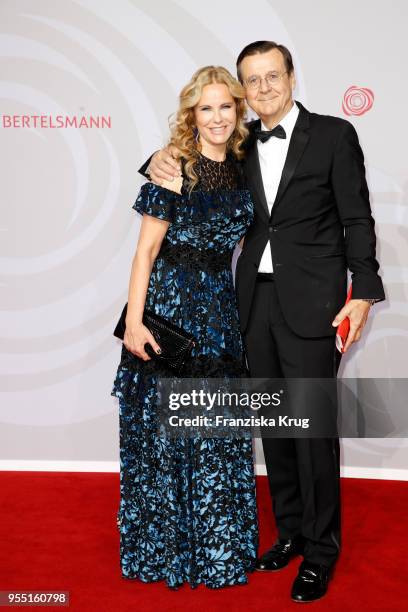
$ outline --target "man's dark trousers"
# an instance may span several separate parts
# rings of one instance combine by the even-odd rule
[[[339,438],[266,438],[262,441],[274,511],[279,537],[289,539],[302,535],[305,539],[304,557],[310,562],[331,566],[338,557],[340,547]],[[256,285],[248,326],[244,337],[251,378],[328,378],[336,376],[341,354],[335,349],[335,336],[307,339],[296,335],[286,324],[278,300],[274,281],[259,275]]]

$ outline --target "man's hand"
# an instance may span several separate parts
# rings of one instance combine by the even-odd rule
[[[161,186],[163,180],[172,182],[174,178],[181,176],[181,165],[177,158],[179,157],[179,152],[177,148],[170,145],[163,149],[162,149],[154,154],[148,168],[149,175],[154,183]]]
[[[343,353],[345,353],[351,345],[352,343],[356,342],[360,339],[362,331],[366,323],[370,307],[369,303],[360,299],[351,299],[339,312],[332,323],[335,328],[347,317],[349,317],[350,323],[350,328],[344,348]]]

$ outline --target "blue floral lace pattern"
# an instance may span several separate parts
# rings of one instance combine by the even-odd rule
[[[120,448],[120,560],[122,576],[147,582],[165,580],[173,589],[187,581],[192,587],[202,584],[214,588],[247,583],[247,572],[254,570],[258,540],[252,444],[251,439],[165,439],[157,436],[157,376],[172,376],[153,361],[143,362],[122,346],[121,358],[111,394],[119,398]],[[147,182],[141,189],[133,208],[141,214],[147,214],[171,222],[153,268],[146,297],[146,307],[165,317],[194,335],[198,341],[184,372],[183,376],[234,377],[246,375],[231,268],[232,254],[237,243],[245,233],[252,219],[253,210],[249,192],[244,189],[223,189],[177,194]]]

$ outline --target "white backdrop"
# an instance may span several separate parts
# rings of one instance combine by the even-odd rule
[[[242,47],[253,40],[268,39],[286,44],[293,52],[297,81],[296,97],[311,111],[349,118],[358,131],[365,155],[378,241],[378,252],[388,300],[373,308],[363,340],[344,358],[339,375],[349,377],[407,377],[407,236],[406,75],[408,5],[403,1],[342,1],[258,0],[240,4],[235,0],[2,0],[0,7],[0,95],[2,194],[0,281],[1,301],[1,349],[0,466],[8,469],[38,467],[39,461],[66,462],[54,465],[92,469],[115,469],[118,458],[118,410],[110,393],[121,347],[111,334],[126,297],[131,262],[137,239],[139,222],[132,206],[141,182],[137,169],[144,159],[167,140],[169,115],[176,109],[178,92],[198,67],[212,63],[224,65],[234,73],[235,59]],[[343,440],[345,474],[404,477],[408,443],[395,440]],[[90,127],[91,116],[95,122],[105,119],[106,127]],[[263,464],[262,452],[257,449],[257,462]],[[76,127],[65,126],[67,119],[78,123]]]

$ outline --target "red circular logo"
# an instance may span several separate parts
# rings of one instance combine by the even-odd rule
[[[342,108],[344,113],[349,116],[352,115],[362,115],[372,108],[374,99],[374,95],[371,89],[352,86],[345,92],[343,99]]]

